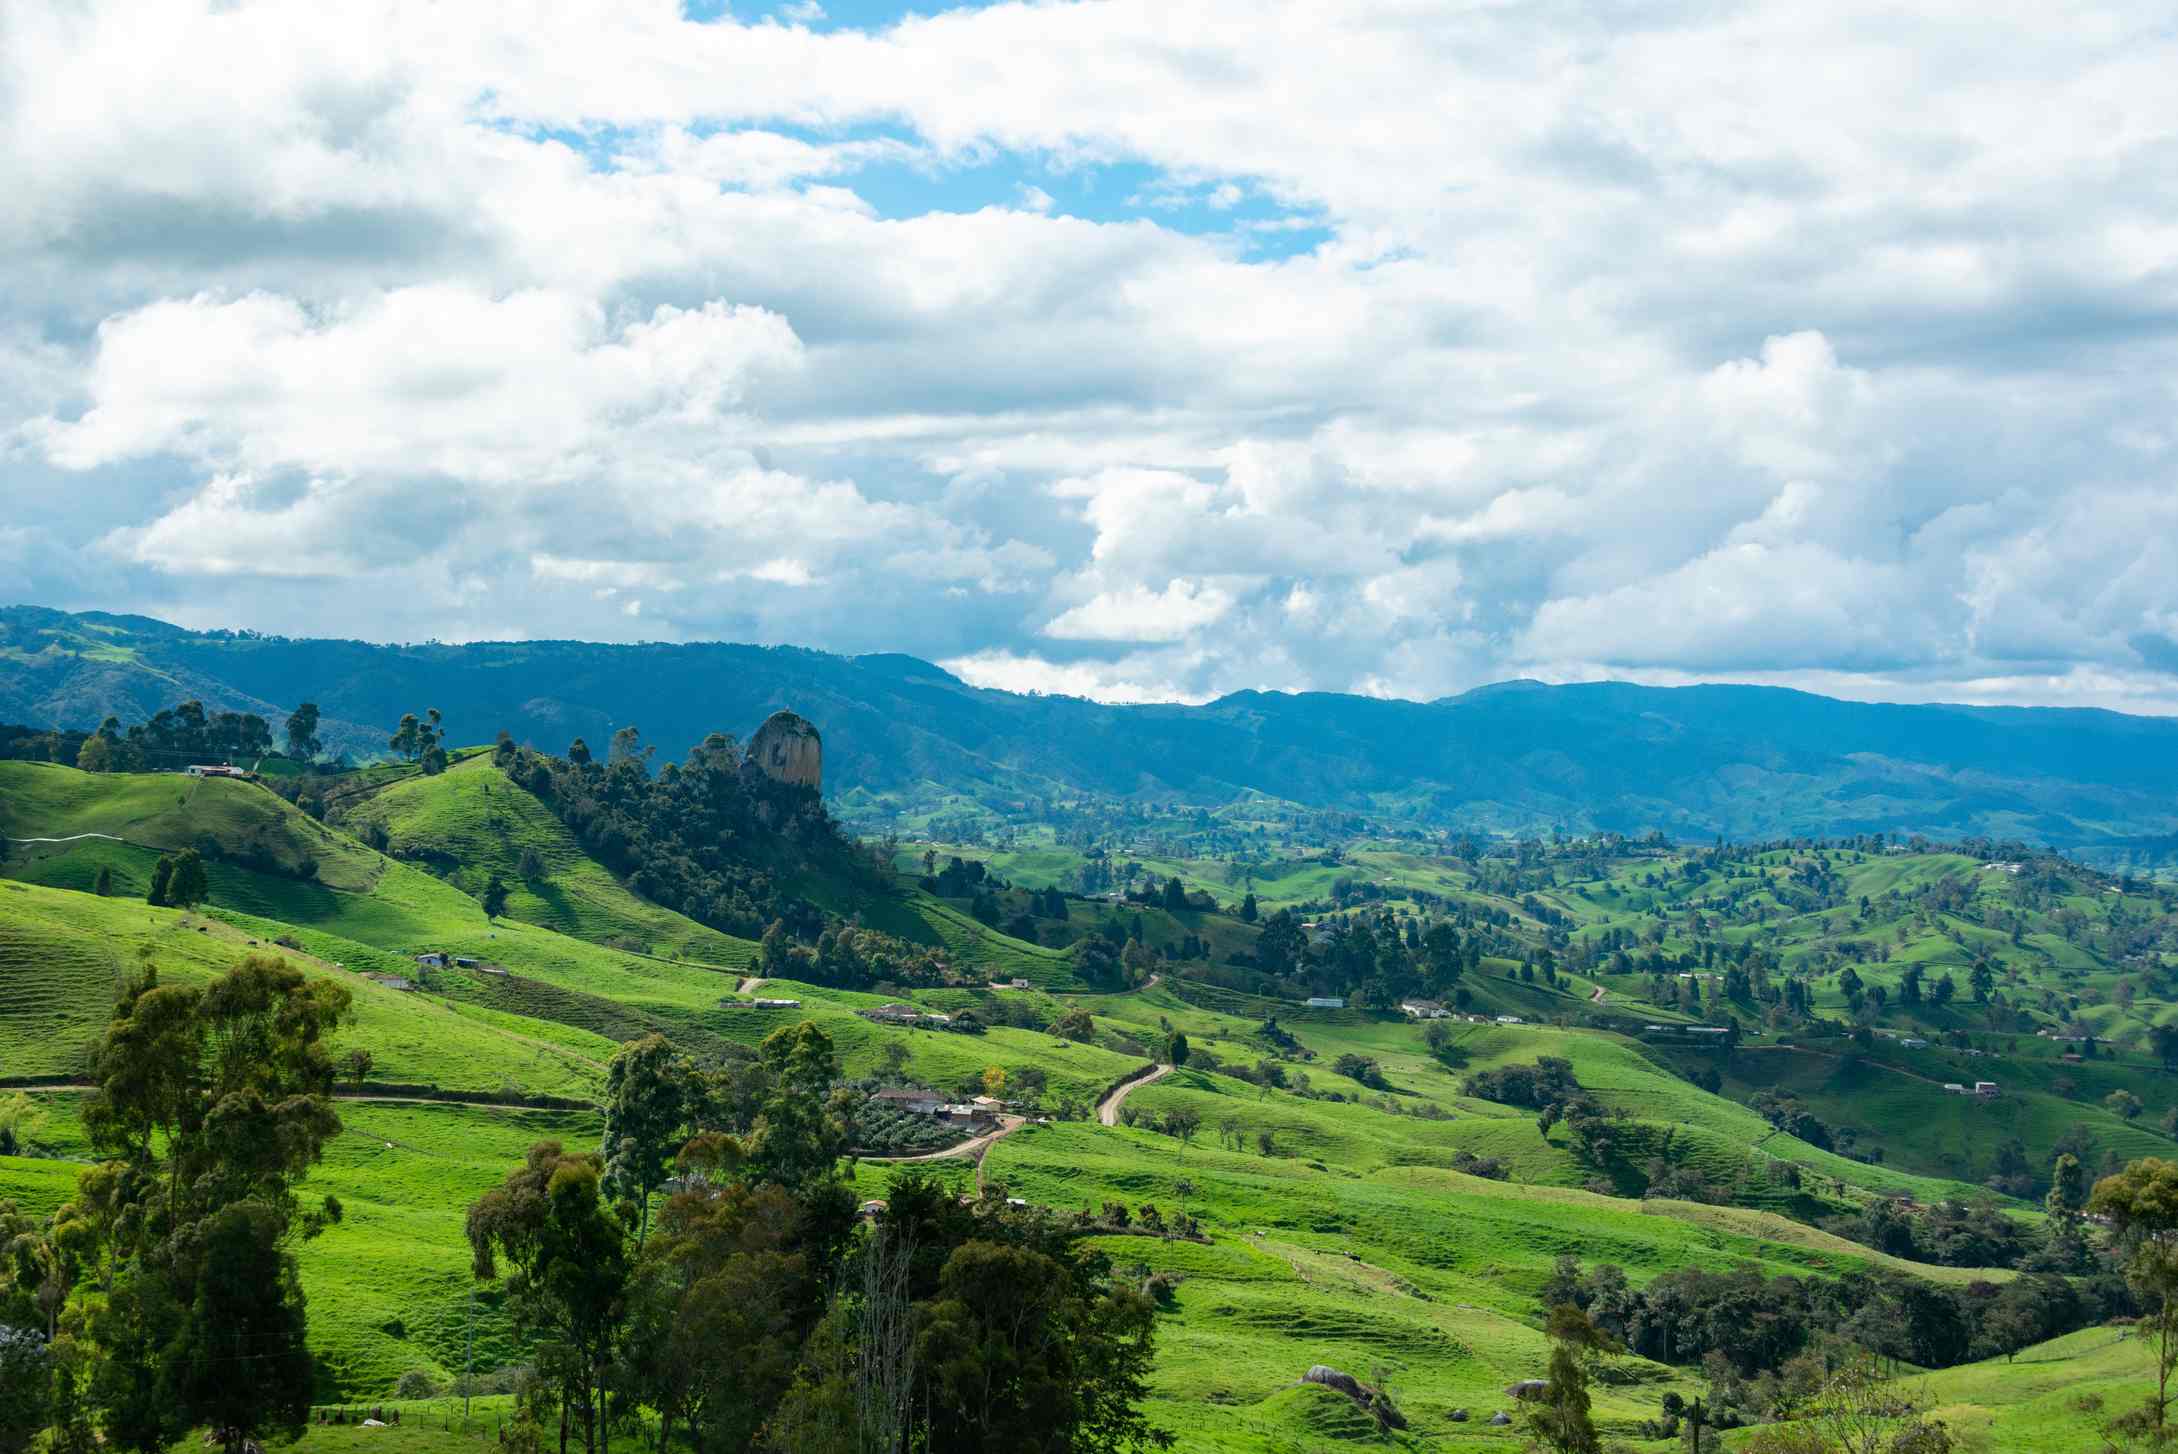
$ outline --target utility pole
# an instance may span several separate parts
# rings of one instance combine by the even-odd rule
[[[464,1396],[464,1435],[467,1431],[470,1417],[470,1404],[473,1391],[473,1331],[475,1291],[473,1284],[469,1291],[467,1303],[466,1349],[463,1386]]]

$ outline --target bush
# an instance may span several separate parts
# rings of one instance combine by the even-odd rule
[[[1570,1100],[1578,1095],[1581,1088],[1567,1059],[1540,1056],[1532,1066],[1510,1065],[1472,1075],[1463,1084],[1462,1093],[1502,1104],[1538,1109]]]
[[[395,1386],[394,1397],[405,1400],[426,1399],[437,1396],[440,1391],[439,1387],[428,1371],[420,1368],[410,1370],[401,1375]]]
[[[1374,1059],[1354,1053],[1345,1053],[1336,1058],[1332,1067],[1334,1072],[1373,1089],[1385,1090],[1390,1088],[1378,1064]]]

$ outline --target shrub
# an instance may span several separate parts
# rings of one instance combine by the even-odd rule
[[[410,1370],[401,1375],[395,1386],[394,1396],[403,1400],[426,1399],[438,1396],[439,1387],[428,1371],[419,1368]]]

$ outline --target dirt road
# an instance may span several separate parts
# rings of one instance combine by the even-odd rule
[[[1158,1064],[1148,1073],[1117,1087],[1100,1102],[1097,1109],[1098,1119],[1103,1126],[1116,1126],[1119,1122],[1119,1110],[1125,1099],[1133,1090],[1161,1079],[1170,1074],[1175,1067],[1167,1064]]]

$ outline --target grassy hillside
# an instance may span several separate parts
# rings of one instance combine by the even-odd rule
[[[587,855],[547,806],[511,782],[486,753],[464,758],[439,775],[409,775],[375,791],[345,800],[334,816],[351,833],[381,830],[391,856],[444,869],[447,882],[477,897],[495,875],[510,888],[507,916],[568,935],[637,952],[737,968],[745,966],[756,949],[751,942],[725,935],[639,898]],[[539,871],[524,875],[525,862]]]
[[[1692,854],[1603,863],[1581,877],[1362,847],[1319,869],[1350,896],[1311,914],[1453,912],[1515,955],[1549,947],[1568,968],[1553,986],[1494,951],[1463,979],[1478,1011],[1521,1015],[1524,1025],[1458,1023],[1433,1047],[1420,1024],[1374,1009],[1311,1010],[1202,977],[1255,944],[1256,929],[1212,911],[1084,904],[1035,925],[1040,940],[1138,918],[1156,981],[1114,994],[1083,992],[1066,949],[1001,932],[912,885],[836,909],[934,946],[977,979],[1029,979],[1029,989],[850,990],[777,980],[761,991],[799,1005],[759,1008],[739,987],[747,949],[644,902],[585,859],[532,800],[477,757],[436,778],[392,778],[329,827],[244,784],[179,800],[180,782],[18,767],[5,808],[10,838],[72,837],[49,826],[124,825],[113,837],[15,846],[0,891],[0,1079],[47,1086],[76,1077],[122,978],[147,962],[175,981],[202,982],[251,953],[279,953],[350,988],[357,1013],[339,1046],[369,1049],[375,1063],[310,1189],[336,1193],[348,1215],[300,1255],[328,1397],[377,1398],[411,1368],[446,1378],[465,1355],[472,1311],[462,1211],[543,1136],[593,1146],[603,1131],[595,1113],[436,1102],[448,1093],[595,1099],[617,1044],[659,1030],[700,1060],[725,1056],[803,1020],[827,1032],[849,1077],[875,1075],[897,1046],[909,1081],[957,1093],[991,1069],[1044,1075],[1046,1106],[1085,1106],[1185,1033],[1189,1064],[1128,1094],[1117,1126],[1076,1119],[1029,1124],[990,1146],[982,1172],[1007,1194],[1061,1209],[1149,1205],[1199,1221],[1205,1241],[1110,1235],[1096,1241],[1126,1275],[1169,1274],[1150,1413],[1192,1452],[1274,1454],[1348,1445],[1509,1453],[1522,1441],[1483,1422],[1546,1358],[1538,1293],[1561,1255],[1618,1265],[1635,1288],[1689,1266],[1815,1277],[1878,1269],[1957,1289],[2010,1282],[2010,1269],[1924,1266],[1874,1251],[1815,1225],[1887,1197],[1967,1198],[2000,1137],[2039,1148],[2079,1126],[2119,1156],[2178,1144],[2098,1107],[2113,1088],[2161,1099],[2159,1075],[2135,1054],[2067,1065],[2049,1040],[1976,1030],[1987,1056],[1940,1044],[1909,1053],[1890,1038],[1830,1042],[1658,982],[1655,964],[1741,931],[1833,993],[1838,943],[1891,932],[1892,962],[1868,961],[1870,982],[1896,973],[1902,949],[1986,930],[2025,984],[2154,978],[2112,963],[2130,902],[2148,919],[2153,896],[2104,895],[2120,912],[2067,923],[2048,946],[1995,924],[2021,903],[1971,860],[1936,853],[1838,862],[1839,886],[1810,899],[1805,853],[1705,870]],[[2103,1329],[1928,1379],[1948,1418],[1994,1449],[2074,1449],[2095,1420],[2082,1391],[2122,1403],[2141,1388],[2138,1348]],[[1526,1110],[1467,1094],[1469,1076],[1555,1056],[1618,1121],[1615,1150],[1600,1158]],[[59,1204],[89,1153],[70,1093],[39,1093],[38,1156],[0,1159],[0,1196],[36,1210]],[[1704,1393],[1698,1367],[1625,1359],[1596,1395],[1607,1436],[1636,1448],[1663,1392]],[[1777,1131],[1743,1102],[1773,1088],[1883,1142],[1882,1165],[1826,1151]],[[212,902],[193,913],[147,907],[140,891],[159,850],[213,845]],[[1316,1362],[1393,1387],[1412,1429],[1381,1437],[1343,1397],[1296,1382]],[[1699,1055],[1640,1038],[1643,1017],[1709,1018],[1744,1019],[1744,1044]],[[979,1017],[984,1034],[880,1026],[857,1012],[896,997]],[[531,854],[545,867],[507,918],[487,919],[472,890]],[[479,1367],[522,1357],[492,1297],[474,1308]],[[2011,1093],[1992,1104],[1945,1098],[1932,1082],[2000,1064]],[[1093,1016],[1089,1043],[1058,1039],[1046,1027],[1071,1007]],[[1634,938],[1627,968],[1580,946],[1622,929]],[[881,1197],[895,1169],[866,1160],[849,1173],[860,1193]],[[1722,1201],[1647,1194],[1690,1173]],[[965,1193],[977,1184],[971,1161],[924,1164]],[[413,956],[427,949],[480,962],[423,974]],[[374,853],[348,830],[376,826],[405,857]],[[1188,936],[1215,946],[1209,961],[1163,954]],[[335,868],[301,877],[280,844]],[[1354,1055],[1373,1063],[1379,1086],[1337,1068]],[[373,974],[421,979],[420,991],[386,989]],[[104,867],[116,895],[87,892]],[[2126,1014],[2162,1014],[2138,993]],[[1283,1087],[1255,1070],[1275,1058]],[[1723,1095],[1694,1079],[1714,1067]]]
[[[90,774],[51,764],[0,762],[0,834],[13,838],[97,838],[158,850],[212,847],[207,857],[228,857],[276,874],[306,872],[313,881],[343,892],[366,892],[377,878],[379,857],[353,840],[311,820],[262,787],[238,780],[189,778],[178,774]]]

